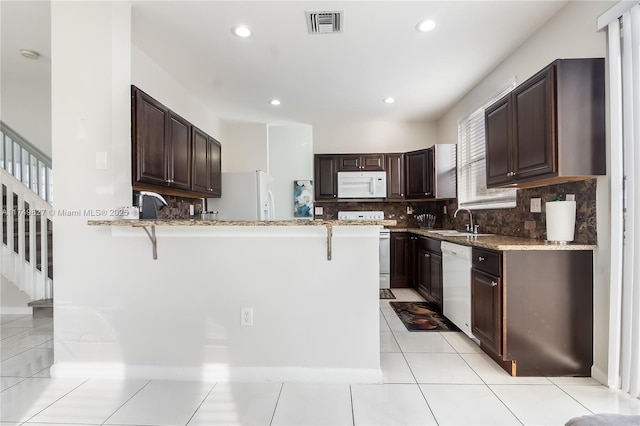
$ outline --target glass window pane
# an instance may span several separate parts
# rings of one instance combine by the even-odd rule
[[[25,186],[30,187],[30,168],[29,164],[30,158],[29,152],[24,148],[22,148],[22,157],[21,155],[22,163],[22,176],[21,180]]]
[[[53,174],[52,169],[47,167],[47,196],[46,200],[50,203],[53,204]]]
[[[6,169],[8,173],[13,174],[12,149],[13,145],[12,140],[7,135],[5,138],[5,147]]]
[[[21,148],[17,142],[13,142],[13,154],[14,172],[13,174],[16,179],[21,180],[21,160],[20,156],[21,152]]]
[[[38,193],[42,198],[46,199],[47,190],[46,175],[46,168],[44,164],[40,160],[38,163],[38,174],[39,179],[38,179],[40,184]]]
[[[5,159],[4,152],[4,136],[3,132],[0,132],[0,167],[5,168],[5,164],[4,157]]]
[[[39,190],[38,181],[38,161],[36,157],[32,155],[30,157],[31,183],[30,187],[32,191],[38,194],[38,188]]]

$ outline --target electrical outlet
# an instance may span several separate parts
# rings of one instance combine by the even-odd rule
[[[409,215],[413,214],[413,210],[412,206],[407,206],[406,209],[406,214],[410,214]]]
[[[189,213],[192,217],[195,213],[194,205],[189,205]]]
[[[445,205],[443,205],[443,214],[446,215],[447,213],[447,206]]]
[[[241,326],[253,326],[253,308],[249,307],[242,307],[241,310]]]
[[[314,214],[318,216],[322,216],[323,214],[323,207],[319,206],[314,208]]]
[[[531,198],[530,203],[530,212],[535,213],[540,213],[541,211],[541,198]]]
[[[575,201],[575,194],[566,194],[566,201]]]

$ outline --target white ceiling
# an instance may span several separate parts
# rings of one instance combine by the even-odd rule
[[[211,108],[223,120],[277,124],[297,122],[311,124],[354,121],[436,120],[480,80],[565,5],[567,1],[321,1],[132,1],[132,41]],[[50,1],[14,1],[1,0],[2,21],[2,118],[44,151],[50,154]],[[304,11],[339,10],[344,11],[344,28],[341,34],[308,35]],[[248,24],[256,33],[250,39],[239,39],[231,34],[231,27],[239,23]],[[435,20],[438,26],[431,33],[418,33],[414,26],[425,17]],[[43,53],[39,61],[28,60],[19,55],[20,48],[31,48]],[[273,97],[280,98],[283,104],[275,109],[267,103]],[[390,106],[381,101],[389,95],[398,101]]]
[[[361,121],[436,120],[480,80],[564,6],[566,1],[281,1],[195,1],[134,1],[132,11],[134,43],[179,80],[190,91],[196,94],[224,120],[281,123],[299,122],[313,124],[337,121]],[[304,11],[328,11],[339,10],[344,12],[344,28],[341,34],[308,35]],[[241,23],[249,25],[254,31],[252,38],[240,39],[231,34],[231,27]],[[433,19],[438,25],[431,33],[420,33],[415,30],[416,23],[425,18]],[[271,98],[279,98],[282,103],[277,109],[267,104]],[[390,106],[381,101],[389,95],[398,101]]]

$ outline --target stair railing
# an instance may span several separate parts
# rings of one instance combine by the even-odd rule
[[[53,224],[52,219],[55,214],[50,203],[52,199],[52,176],[51,161],[44,154],[7,126],[0,122],[0,186],[2,193],[2,210],[0,252],[2,261],[1,274],[29,296],[32,301],[53,298],[52,240]]]

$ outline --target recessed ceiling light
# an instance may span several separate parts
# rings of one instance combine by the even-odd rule
[[[383,102],[387,104],[393,104],[395,102],[395,98],[391,97],[387,97],[383,99]]]
[[[232,29],[232,33],[238,37],[242,38],[246,38],[250,37],[253,33],[251,29],[248,26],[244,25],[239,25],[233,28]]]
[[[40,54],[37,51],[28,49],[21,49],[20,52],[21,55],[26,58],[35,60],[39,59]]]
[[[420,32],[427,32],[432,30],[435,28],[436,24],[434,21],[430,20],[427,19],[420,22],[416,25],[416,30]]]
[[[280,100],[276,99],[274,99],[269,102],[272,106],[279,106],[281,104]]]

